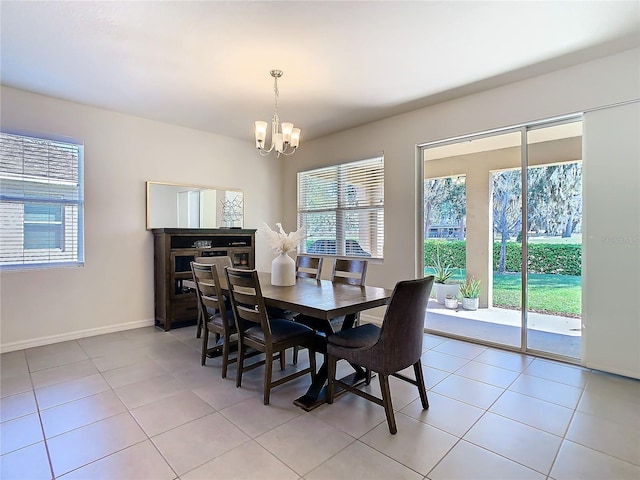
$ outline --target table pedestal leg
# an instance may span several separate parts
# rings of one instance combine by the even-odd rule
[[[306,411],[310,411],[325,403],[327,391],[326,386],[328,378],[326,352],[326,337],[322,341],[318,341],[319,347],[317,351],[324,354],[324,359],[323,363],[318,371],[314,380],[305,394],[293,401],[294,405],[301,407]],[[355,372],[341,379],[341,381],[354,386],[358,385],[367,380],[366,371],[359,366],[351,364]],[[347,329],[352,327],[357,316],[355,315],[347,315],[343,323],[342,329]],[[334,396],[338,396],[347,391],[336,385]],[[322,332],[328,335],[334,332]]]

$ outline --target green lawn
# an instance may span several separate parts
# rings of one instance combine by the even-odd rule
[[[581,315],[581,277],[556,274],[529,274],[528,278],[529,286],[529,310],[532,311],[578,317]],[[493,305],[497,307],[520,309],[521,305],[521,278],[520,273],[508,273],[504,274],[494,273],[493,278]],[[464,281],[467,273],[462,269],[457,269],[451,280],[456,281]],[[426,276],[433,271],[427,267],[425,271]]]
[[[528,278],[529,296],[529,310],[533,311],[563,314],[570,316],[581,316],[581,277],[556,274],[529,274]],[[494,306],[519,309],[521,304],[521,274],[502,274],[494,273],[493,302]]]

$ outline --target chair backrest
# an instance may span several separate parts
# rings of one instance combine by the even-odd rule
[[[343,283],[362,286],[365,285],[365,281],[368,262],[367,260],[357,259],[334,259],[331,280],[335,283]]]
[[[384,317],[379,340],[373,348],[378,349],[384,354],[379,357],[382,363],[381,372],[396,372],[414,364],[419,360],[422,354],[422,344],[427,303],[429,298],[434,281],[434,276],[428,276],[423,278],[398,282],[395,287]]]
[[[299,254],[296,258],[296,276],[299,278],[307,278],[320,279],[322,266],[323,262],[323,257],[314,257],[306,255],[301,255]]]
[[[196,263],[205,264],[212,264],[217,266],[218,276],[224,276],[224,268],[228,266],[233,267],[232,260],[230,256],[207,256],[205,257],[196,257],[195,260]]]
[[[214,264],[207,264],[191,262],[192,273],[194,282],[196,286],[196,291],[200,309],[204,316],[210,315],[212,311],[220,314],[223,321],[223,325],[228,325],[228,318],[218,273],[218,267]]]
[[[265,304],[262,294],[257,271],[255,270],[237,269],[226,267],[225,272],[227,280],[227,286],[238,331],[243,332],[248,328],[256,325],[261,326],[267,343],[271,342],[271,331]]]

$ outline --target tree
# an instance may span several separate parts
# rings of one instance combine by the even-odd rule
[[[499,272],[505,273],[506,248],[506,244],[511,235],[517,234],[520,229],[521,223],[521,175],[519,170],[509,170],[493,174],[493,214],[494,232],[499,233],[501,237],[500,254],[498,265]]]
[[[555,219],[553,228],[551,233],[555,235],[560,235],[564,238],[570,237],[576,227],[581,221],[582,208],[581,193],[582,184],[581,163],[571,163],[552,166],[547,168],[545,173],[550,187],[551,209],[551,218]]]
[[[528,212],[529,230],[543,231],[547,234],[568,238],[581,223],[582,209],[581,190],[582,186],[581,182],[582,176],[581,161],[566,164],[529,168],[528,173],[529,194],[528,199]]]
[[[464,239],[464,229],[463,220],[466,213],[466,188],[464,175],[453,177],[426,179],[424,183],[424,238],[430,238],[430,227],[434,224],[438,225],[447,224],[454,226],[458,226],[458,237]]]

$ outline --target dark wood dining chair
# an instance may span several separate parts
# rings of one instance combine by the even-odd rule
[[[368,261],[361,259],[339,259],[334,259],[331,277],[331,281],[335,283],[343,283],[362,286],[365,284]]]
[[[298,254],[296,258],[296,278],[305,278],[320,279],[323,262],[323,257],[317,257],[300,254]]]
[[[368,261],[361,259],[343,259],[333,258],[331,281],[334,283],[341,283],[361,286],[365,286],[365,283]],[[343,316],[337,317],[330,320],[330,331],[328,331],[326,323],[318,319],[302,315],[297,315],[293,320],[308,326],[316,331],[328,335],[334,332],[341,330],[345,317]],[[296,364],[298,359],[298,351],[294,348],[293,357],[293,363]],[[355,318],[354,324],[359,324],[359,313]]]
[[[301,254],[298,254],[296,258],[296,278],[306,278],[319,279],[321,278],[321,274],[323,262],[323,257],[318,257]],[[298,347],[294,347],[293,358],[293,363],[297,365],[298,357]],[[295,317],[299,314],[296,312],[287,312],[287,318],[292,318],[295,322]]]
[[[340,259],[336,258],[333,263],[331,279],[332,283],[341,283],[360,286],[364,286],[365,284],[368,262],[367,260],[359,259]],[[338,317],[330,320],[333,331],[341,330],[344,317]],[[355,325],[359,324],[359,313],[355,318]]]
[[[209,256],[205,257],[195,257],[195,263],[202,264],[216,265],[219,277],[224,275],[224,268],[228,266],[231,267],[233,266],[231,258],[228,256]],[[205,315],[199,307],[198,309],[198,315],[196,333],[196,338],[200,338],[202,333],[203,323],[205,319]],[[227,310],[230,310],[230,304],[227,300]]]
[[[389,385],[389,375],[393,376],[417,386],[423,409],[428,409],[429,405],[424,381],[421,363],[423,333],[427,302],[434,282],[433,275],[424,278],[397,282],[395,287],[381,327],[371,324],[364,324],[335,334],[327,338],[328,373],[327,402],[333,403],[337,386],[384,407],[390,433],[395,434],[397,430]],[[339,359],[344,359],[367,370],[378,374],[382,399],[351,385],[336,379],[336,364]],[[410,366],[414,368],[415,380],[399,372]]]
[[[287,319],[269,318],[264,301],[257,272],[253,270],[244,270],[227,267],[225,271],[238,334],[238,362],[236,386],[241,387],[243,372],[265,365],[264,382],[264,404],[268,406],[271,389],[284,383],[309,373],[313,382],[316,372],[315,349],[316,340],[314,332],[310,328]],[[309,348],[309,367],[299,370],[275,380],[271,379],[273,359],[280,358],[282,368],[285,350],[297,346]],[[266,360],[247,365],[243,363],[248,348],[263,352]]]
[[[236,361],[236,358],[230,359],[230,353],[231,345],[238,342],[231,337],[236,333],[236,325],[233,313],[225,301],[220,284],[217,265],[191,262],[191,266],[195,285],[200,315],[203,317],[202,328],[202,340],[201,365],[205,365],[207,356],[214,350],[221,350],[222,358],[222,378],[226,378],[228,365]],[[208,346],[210,332],[214,334],[217,345],[210,350]]]

